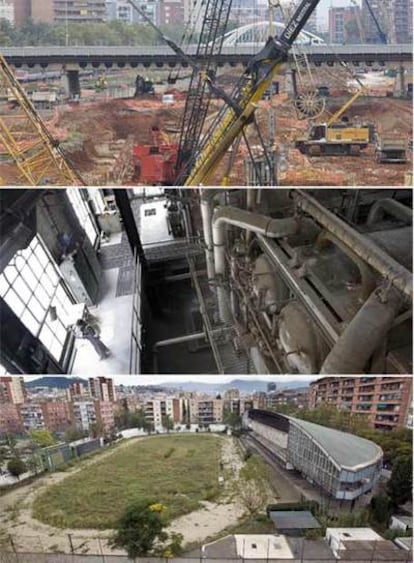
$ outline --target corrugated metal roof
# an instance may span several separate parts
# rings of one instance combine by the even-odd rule
[[[310,511],[276,511],[269,511],[269,516],[275,524],[276,528],[281,530],[294,529],[308,529],[319,528],[321,527],[319,523]]]
[[[371,441],[351,434],[292,417],[288,417],[293,423],[303,429],[342,467],[356,470],[359,466],[365,466],[373,463],[381,457],[383,453],[380,447]]]

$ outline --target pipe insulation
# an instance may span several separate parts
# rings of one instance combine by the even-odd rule
[[[352,227],[339,218],[302,190],[293,190],[292,195],[298,208],[312,216],[315,220],[332,233],[352,249],[354,253],[382,275],[385,279],[411,299],[413,296],[413,277],[411,272],[395,260],[374,242],[367,237],[359,233]]]
[[[200,208],[205,246],[206,265],[208,281],[214,280],[215,275],[212,230],[212,216],[214,203],[214,199],[217,195],[221,195],[223,190],[221,189],[204,189],[200,189]]]
[[[224,207],[215,211],[213,218],[213,233],[214,255],[215,268],[216,274],[225,275],[225,226],[230,225],[265,236],[269,238],[281,238],[298,233],[300,226],[300,220],[292,217],[288,218],[274,219],[269,217],[233,207]]]
[[[226,225],[232,225],[244,230],[261,234],[269,238],[279,238],[294,234],[300,229],[300,221],[292,218],[275,219],[237,208],[226,206],[215,211],[213,218],[212,228],[214,251],[214,262],[215,274],[219,279],[216,278],[217,286],[217,296],[219,315],[220,319],[227,324],[233,321],[229,303],[228,289],[222,284],[226,271],[225,244],[225,229]]]
[[[387,291],[379,288],[374,291],[359,310],[339,338],[325,359],[319,374],[329,375],[348,374],[363,374],[368,361],[385,338],[392,325],[397,314],[403,303],[403,297],[400,291],[392,287]]]
[[[413,217],[412,209],[393,199],[389,198],[384,198],[374,203],[370,209],[366,223],[367,226],[371,227],[377,222],[383,220],[384,214],[387,213],[395,218],[409,226],[412,225]]]

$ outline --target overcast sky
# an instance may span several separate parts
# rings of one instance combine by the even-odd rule
[[[226,383],[236,379],[273,381],[286,384],[285,383],[301,381],[304,385],[316,379],[319,376],[287,376],[283,375],[277,376],[236,376],[232,375],[220,376],[210,376],[198,375],[193,377],[189,376],[145,376],[141,375],[137,376],[129,375],[115,375],[110,377],[114,380],[115,384],[134,385],[154,385],[167,384],[170,382],[189,382],[196,381],[210,383]],[[31,381],[42,376],[24,376],[25,381]],[[89,376],[83,376],[83,379],[87,379]]]

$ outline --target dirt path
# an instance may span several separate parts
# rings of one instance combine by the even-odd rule
[[[217,534],[225,528],[237,524],[238,520],[243,516],[246,510],[241,504],[233,499],[233,483],[238,479],[239,472],[243,465],[241,458],[234,439],[226,439],[223,444],[222,453],[223,473],[228,476],[223,485],[224,489],[224,494],[218,503],[210,502],[203,502],[203,508],[178,518],[173,522],[168,531],[183,534],[183,544],[196,543],[200,543],[208,538]]]

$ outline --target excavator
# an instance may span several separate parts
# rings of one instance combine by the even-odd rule
[[[364,89],[361,88],[336,112],[332,115],[326,123],[313,123],[305,136],[297,138],[295,142],[295,146],[302,154],[306,154],[311,156],[334,155],[342,155],[359,156],[361,151],[366,148],[373,139],[374,132],[374,128],[372,124],[350,122],[343,116],[346,111],[360,96],[364,94]]]

